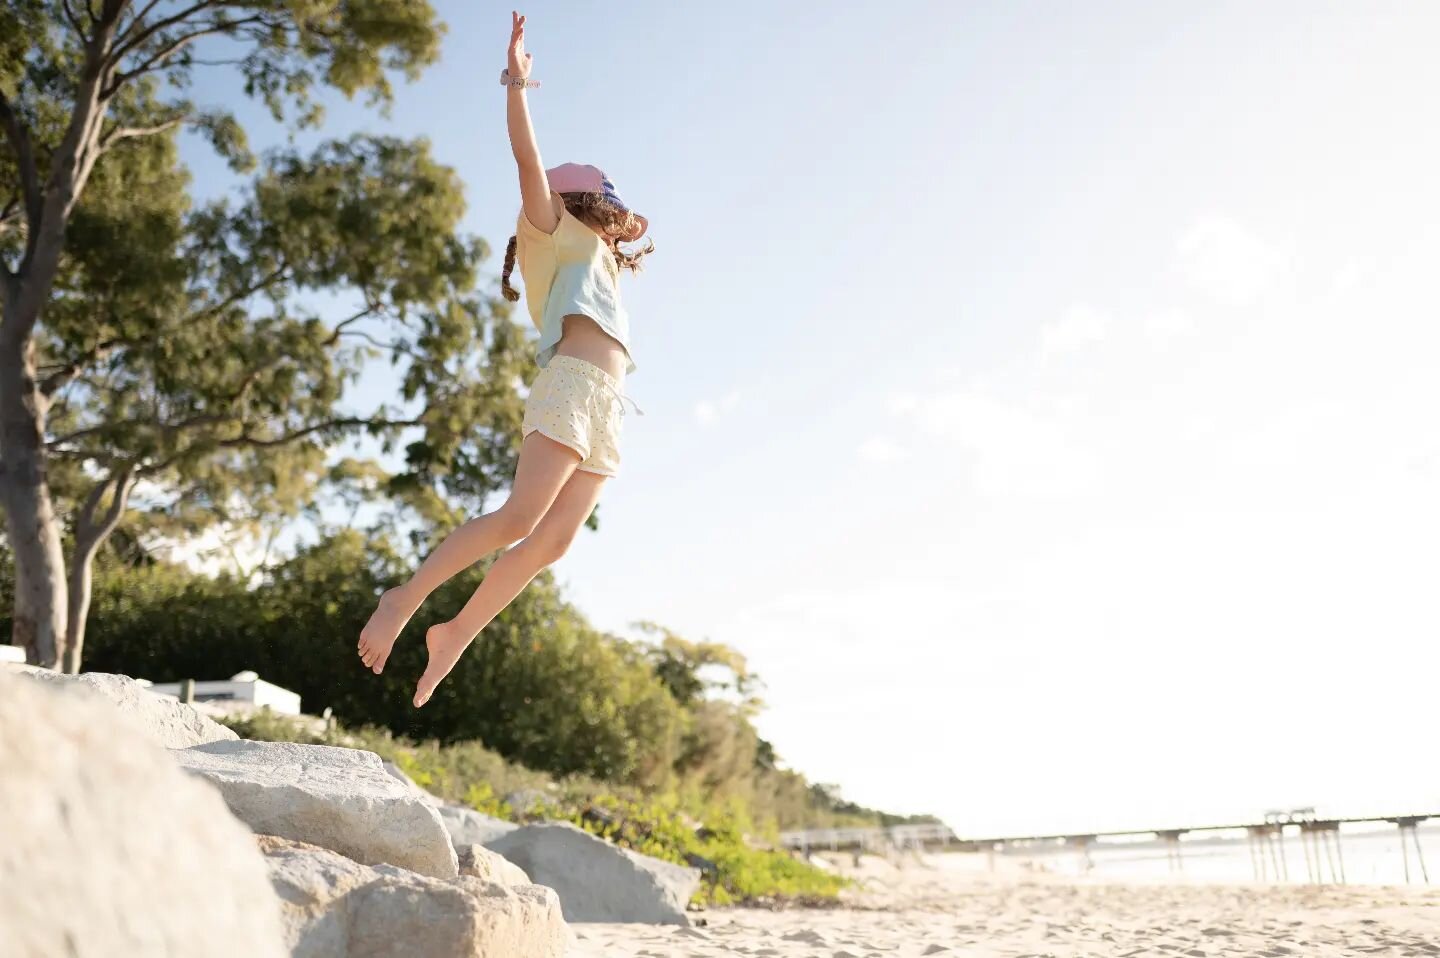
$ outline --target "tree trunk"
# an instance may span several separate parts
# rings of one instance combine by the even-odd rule
[[[9,542],[14,554],[16,581],[12,642],[25,648],[28,663],[55,668],[63,656],[67,621],[66,586],[60,528],[50,498],[47,479],[47,458],[43,438],[46,402],[37,389],[31,342],[0,334],[0,502],[4,508]],[[16,314],[27,307],[26,296],[6,296],[3,328],[16,329],[26,318]]]
[[[128,496],[133,484],[131,467],[126,466],[96,486],[78,513],[75,525],[75,549],[71,561],[68,596],[68,626],[63,658],[63,672],[79,674],[82,657],[85,633],[92,593],[93,560],[100,548],[117,527],[128,505]],[[107,489],[111,492],[111,501],[103,516],[97,518],[97,511]]]
[[[68,595],[68,611],[67,632],[62,664],[64,673],[79,674],[89,608],[92,594],[93,561],[96,550],[91,548],[86,553],[74,555],[71,561]]]
[[[4,271],[0,328],[0,494],[16,569],[16,592],[12,643],[26,647],[27,662],[54,668],[64,659],[68,608],[61,534],[49,493],[44,432],[48,401],[36,384],[33,333],[53,287],[63,249],[68,219],[98,156],[99,134],[108,104],[104,91],[117,66],[108,61],[117,24],[129,2],[107,2],[98,18],[92,13],[93,32],[86,45],[85,63],[64,137],[51,155],[49,175],[41,191],[29,131],[6,102],[6,134],[12,145],[26,199],[28,233],[25,253],[16,272]]]

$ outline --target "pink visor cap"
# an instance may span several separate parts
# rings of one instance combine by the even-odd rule
[[[648,228],[648,220],[632,210],[620,199],[611,180],[597,166],[573,163],[565,163],[545,171],[550,189],[560,193],[579,192],[590,192],[599,193],[620,209],[631,213],[640,226],[632,234],[619,237],[626,242],[635,242],[643,236]]]

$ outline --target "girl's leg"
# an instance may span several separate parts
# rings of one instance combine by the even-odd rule
[[[500,509],[468,521],[451,533],[427,558],[406,583],[383,594],[377,608],[362,631],[358,645],[361,660],[378,675],[382,670],[398,635],[420,604],[442,583],[490,553],[530,535],[582,459],[576,451],[535,431],[524,438],[510,495]]]
[[[414,699],[416,708],[424,705],[473,639],[543,569],[562,557],[595,507],[605,476],[576,470],[532,533],[499,558],[491,567],[482,583],[458,615],[451,622],[434,625],[425,636],[430,661],[418,684]]]

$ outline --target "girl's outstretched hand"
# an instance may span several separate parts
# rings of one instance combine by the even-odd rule
[[[533,56],[524,50],[524,27],[526,18],[512,10],[512,33],[510,41],[508,57],[508,69],[511,77],[529,77]]]

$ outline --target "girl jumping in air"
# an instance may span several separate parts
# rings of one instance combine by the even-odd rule
[[[518,260],[531,319],[540,333],[537,360],[541,370],[531,387],[525,406],[521,451],[509,498],[497,511],[467,521],[442,542],[404,585],[386,591],[359,637],[358,652],[363,664],[381,674],[397,636],[421,604],[440,584],[493,551],[517,543],[494,563],[480,586],[454,619],[432,626],[425,635],[429,659],[413,697],[415,707],[423,706],[475,637],[543,569],[562,556],[594,508],[606,478],[617,475],[624,377],[633,370],[627,316],[620,302],[618,283],[620,269],[638,270],[641,259],[655,247],[625,252],[617,243],[638,241],[646,232],[648,220],[625,207],[605,173],[593,166],[570,163],[544,169],[529,116],[525,90],[540,84],[529,79],[533,57],[524,51],[524,17],[513,13],[507,68],[500,77],[506,86],[508,130],[520,181],[522,209],[506,252],[501,289],[509,301],[520,299],[509,278]]]

